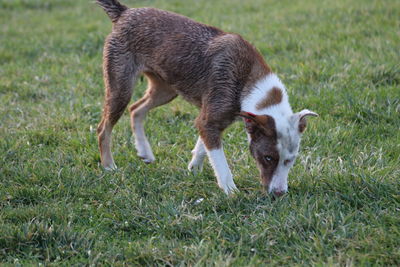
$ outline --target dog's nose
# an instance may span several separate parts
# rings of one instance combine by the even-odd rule
[[[273,195],[276,197],[280,197],[284,195],[286,192],[284,191],[273,191]]]

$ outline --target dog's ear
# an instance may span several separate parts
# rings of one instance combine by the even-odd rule
[[[296,124],[298,123],[298,129],[299,133],[303,133],[305,131],[307,123],[307,116],[312,116],[316,117],[320,116],[316,113],[307,109],[306,109],[294,114],[293,117]]]
[[[272,136],[276,134],[275,127],[275,122],[273,118],[271,116],[267,115],[256,115],[252,113],[243,111],[239,113],[239,116],[243,117],[245,124],[247,132],[251,135],[253,135],[259,132],[260,132],[267,136]]]

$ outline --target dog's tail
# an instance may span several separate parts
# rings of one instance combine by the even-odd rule
[[[123,5],[117,0],[96,0],[96,3],[100,5],[105,11],[110,18],[112,22],[116,22],[124,11],[128,9],[129,8],[124,5]]]

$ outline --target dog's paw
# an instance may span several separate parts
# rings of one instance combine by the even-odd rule
[[[138,155],[143,161],[144,163],[149,164],[154,162],[155,160],[155,158],[153,157],[149,157]]]
[[[192,160],[189,164],[188,166],[188,170],[194,174],[196,175],[202,172],[203,168],[203,164],[202,160],[201,162],[195,161],[197,160]]]
[[[115,163],[113,162],[106,165],[103,165],[104,169],[107,171],[113,171],[117,170],[117,167]]]
[[[148,164],[153,162],[155,161],[155,157],[148,142],[136,142],[135,145],[137,152],[137,156],[143,160],[144,162]]]
[[[142,153],[144,152],[140,153],[139,152],[137,153],[138,157],[142,159],[144,163],[149,164],[155,161],[155,158],[152,152],[148,153]]]
[[[239,190],[236,186],[233,181],[231,183],[223,184],[225,185],[220,185],[220,188],[222,188],[226,195],[231,196],[238,192],[239,192]]]

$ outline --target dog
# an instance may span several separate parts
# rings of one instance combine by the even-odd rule
[[[145,133],[143,123],[148,111],[175,99],[178,95],[199,108],[200,112],[195,121],[199,134],[188,169],[194,172],[201,171],[204,159],[207,155],[216,175],[219,187],[228,195],[238,190],[235,184],[223,150],[221,139],[222,132],[238,118],[243,118],[248,136],[251,155],[255,158],[261,177],[261,182],[264,188],[278,197],[288,191],[288,173],[298,155],[300,140],[306,126],[308,116],[319,116],[314,112],[306,109],[293,114],[285,87],[277,76],[266,63],[256,48],[237,34],[227,33],[217,28],[200,23],[178,14],[153,8],[129,8],[115,0],[96,0],[112,20],[112,31],[105,40],[103,55],[103,69],[105,88],[105,99],[102,117],[97,130],[102,166],[108,171],[116,168],[111,151],[111,131],[130,102],[133,86],[140,75],[144,75],[148,81],[147,91],[142,98],[130,106],[131,125],[135,138],[135,145],[139,157],[147,163],[153,162],[155,158]]]

